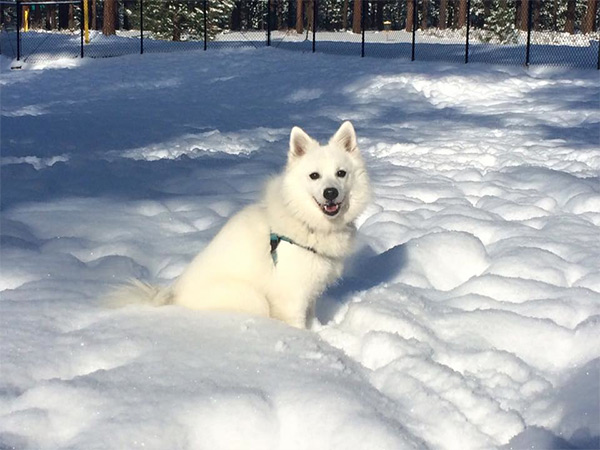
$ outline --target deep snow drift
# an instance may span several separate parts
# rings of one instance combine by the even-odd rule
[[[75,61],[71,68],[5,72],[1,75],[2,219],[0,330],[0,448],[51,449],[359,449],[598,448],[600,416],[600,219],[599,80],[595,71],[456,66],[303,54],[261,49]],[[283,166],[290,127],[300,125],[317,138],[326,139],[346,118],[353,121],[374,182],[375,202],[359,220],[360,244],[343,280],[318,304],[319,323],[309,331],[295,330],[279,322],[236,315],[190,311],[179,307],[106,309],[99,300],[114,284],[133,277],[164,284],[175,278],[229,216],[259,195],[263,180]]]

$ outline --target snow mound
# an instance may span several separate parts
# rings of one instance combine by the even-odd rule
[[[410,241],[405,244],[405,265],[396,281],[419,287],[433,288],[443,291],[454,289],[473,277],[477,276],[484,272],[490,264],[485,248],[479,239],[467,233],[455,232],[440,232],[430,234]]]

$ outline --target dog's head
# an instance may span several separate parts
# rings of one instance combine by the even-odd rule
[[[344,122],[326,145],[322,146],[299,127],[294,127],[291,132],[287,167],[283,187],[284,201],[293,208],[295,213],[302,215],[306,222],[317,228],[330,228],[352,222],[364,210],[370,197],[369,180],[358,148],[355,130],[350,122]]]

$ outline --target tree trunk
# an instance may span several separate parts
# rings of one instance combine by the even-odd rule
[[[541,0],[535,0],[534,6],[533,17],[533,27],[532,27],[534,31],[539,31],[540,25],[540,20],[541,4]]]
[[[74,5],[73,7],[72,3],[70,6],[69,4],[69,29],[74,30],[75,28]]]
[[[245,6],[243,10],[243,18],[241,22],[242,29],[247,29],[249,28],[252,21],[251,16],[250,5],[248,2],[244,2]]]
[[[383,2],[377,2],[376,7],[376,24],[377,30],[382,31],[384,28],[383,22],[384,14],[384,6]]]
[[[33,12],[32,25],[33,28],[42,28],[42,24],[43,22],[42,18],[41,9],[39,5],[36,5],[36,6]]]
[[[347,30],[348,24],[348,18],[349,0],[344,0],[342,5],[341,16],[341,26],[343,30]]]
[[[348,16],[349,4],[349,0],[344,0],[342,11],[342,29],[347,30],[348,28]]]
[[[304,27],[303,22],[304,22],[303,17],[303,0],[297,0],[296,5],[297,5],[296,12],[296,31],[298,34],[302,34],[303,32]]]
[[[55,5],[48,5],[47,9],[46,10],[46,29],[48,30],[52,30],[56,29],[56,21],[55,17],[56,7]]]
[[[597,10],[597,0],[587,0],[586,12],[583,19],[582,26],[582,32],[585,34],[595,31],[595,21]]]
[[[459,14],[459,4],[460,0],[453,0],[452,13],[452,26],[453,30],[458,28]]]
[[[362,0],[354,0],[353,17],[353,25],[352,29],[353,33],[360,34],[362,30],[361,29],[362,4]]]
[[[457,28],[459,29],[463,28],[466,24],[467,8],[467,0],[459,0],[459,4],[457,22]]]
[[[529,0],[521,0],[520,11],[520,24],[519,29],[523,31],[527,31],[528,27],[528,9],[531,5],[529,4]]]
[[[116,7],[115,0],[105,0],[104,5],[103,23],[103,27],[102,31],[104,35],[116,35],[115,25]]]
[[[421,21],[421,30],[426,30],[428,27],[428,0],[422,0]]]
[[[441,0],[440,5],[439,17],[438,28],[441,30],[445,30],[447,26],[447,20],[448,0]]]
[[[275,10],[276,18],[276,29],[280,30],[281,29],[283,28],[283,4],[280,0],[276,5],[276,12]]]
[[[182,17],[178,12],[174,12],[173,19],[173,26],[172,41],[176,42],[180,42],[182,33],[181,32],[181,27]]]
[[[314,16],[315,12],[314,9],[315,3],[314,5],[314,0],[309,0],[307,3],[307,7],[306,11],[307,15],[306,40],[310,39],[309,38],[309,30],[313,30],[314,24]]]
[[[68,29],[69,27],[69,5],[65,4],[59,4],[58,7],[58,21],[59,29],[61,30]]]
[[[123,0],[123,19],[122,17],[123,22],[121,25],[121,29],[124,30],[131,30],[131,22],[130,17],[127,11],[130,11],[134,9],[134,4],[135,3],[130,0]]]
[[[492,0],[484,0],[483,2],[484,20],[490,16],[492,5]]]
[[[407,11],[406,24],[405,31],[408,32],[412,32],[413,30],[414,7],[414,0],[407,0]]]
[[[567,10],[565,28],[565,32],[572,34],[574,34],[575,30],[575,16],[576,4],[576,0],[568,0],[567,5]]]
[[[241,16],[240,3],[236,2],[232,11],[231,20],[231,29],[235,31],[237,31],[241,30]]]
[[[91,14],[91,18],[90,25],[92,30],[97,30],[97,7],[96,0],[92,0]]]

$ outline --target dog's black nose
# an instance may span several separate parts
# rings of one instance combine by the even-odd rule
[[[335,188],[326,188],[323,193],[324,198],[331,201],[337,198],[339,194],[338,190]]]

